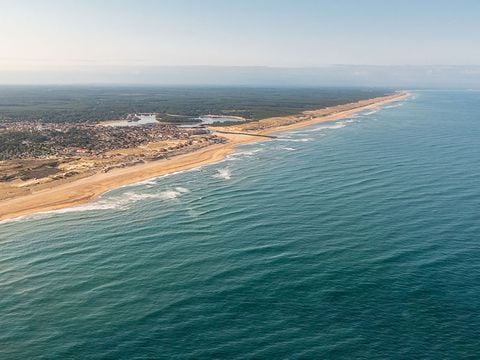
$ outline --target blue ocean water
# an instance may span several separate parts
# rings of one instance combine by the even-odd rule
[[[168,358],[173,359],[275,359],[279,358],[352,359],[478,359],[480,350],[480,91],[416,91],[409,100],[347,119],[280,134],[278,140],[249,144],[221,163],[111,191],[96,202],[87,205],[0,224],[0,359],[86,359],[91,358],[136,359]]]

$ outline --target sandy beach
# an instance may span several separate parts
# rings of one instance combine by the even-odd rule
[[[29,194],[0,201],[0,220],[10,219],[35,213],[55,210],[82,204],[94,200],[107,191],[118,187],[174,172],[192,169],[217,162],[234,152],[236,146],[252,142],[269,140],[257,135],[269,135],[277,132],[290,130],[323,122],[333,121],[348,117],[360,111],[377,108],[389,103],[402,100],[410,95],[405,92],[399,92],[391,95],[318,110],[306,111],[297,115],[271,118],[249,123],[221,128],[212,126],[211,131],[229,130],[228,134],[223,133],[218,134],[228,139],[228,143],[212,145],[187,154],[179,155],[169,159],[159,160],[119,169],[115,169],[107,173],[98,173],[81,179],[77,179]]]

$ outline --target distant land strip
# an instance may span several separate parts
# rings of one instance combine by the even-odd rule
[[[269,118],[247,123],[225,127],[211,127],[210,131],[221,134],[229,140],[225,143],[211,145],[189,153],[176,156],[172,158],[152,161],[123,168],[114,169],[106,173],[99,173],[83,178],[74,180],[24,195],[0,201],[0,220],[11,219],[35,213],[51,211],[83,204],[96,199],[107,191],[126,185],[131,184],[155,177],[196,168],[223,160],[226,156],[233,153],[238,145],[265,140],[273,137],[272,133],[291,130],[323,122],[333,121],[349,117],[359,112],[369,109],[374,109],[390,103],[406,99],[410,94],[404,91],[400,91],[391,95],[383,96],[347,104],[314,110],[305,111],[296,115]]]

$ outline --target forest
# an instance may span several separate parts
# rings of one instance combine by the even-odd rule
[[[222,87],[185,87],[101,86],[0,86],[0,122],[36,121],[50,123],[89,123],[122,118],[129,114],[138,113],[156,113],[161,119],[172,120],[171,114],[176,115],[176,120],[191,121],[192,118],[208,114],[231,116],[239,116],[252,120],[275,116],[295,114],[305,110],[314,109],[346,103],[391,93],[392,89],[374,88],[280,88]]]

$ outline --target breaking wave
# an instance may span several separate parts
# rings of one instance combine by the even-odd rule
[[[127,192],[121,195],[103,198],[87,204],[46,212],[43,214],[54,214],[76,212],[80,212],[100,210],[109,210],[113,209],[120,210],[124,210],[128,209],[128,206],[137,202],[150,199],[165,200],[170,200],[178,198],[182,195],[190,192],[189,190],[183,187],[175,187],[175,188],[156,193],[145,193]]]
[[[396,108],[400,107],[404,105],[403,101],[402,103],[398,103],[390,105],[384,106],[381,108],[387,109]]]
[[[276,141],[287,142],[308,142],[313,140],[310,138],[304,138],[296,139],[287,137],[284,137],[276,139]]]
[[[258,148],[256,149],[248,150],[236,152],[230,155],[228,155],[226,156],[226,160],[238,160],[243,157],[250,157],[260,152],[264,151],[264,148]]]
[[[343,121],[339,122],[331,123],[327,124],[323,124],[319,125],[314,128],[310,130],[307,130],[307,132],[317,132],[322,131],[328,129],[339,129],[344,127],[347,125],[347,121]]]
[[[230,180],[231,178],[231,171],[227,168],[223,168],[225,169],[219,169],[215,175],[213,175],[213,177],[218,178],[224,179],[226,180]]]

